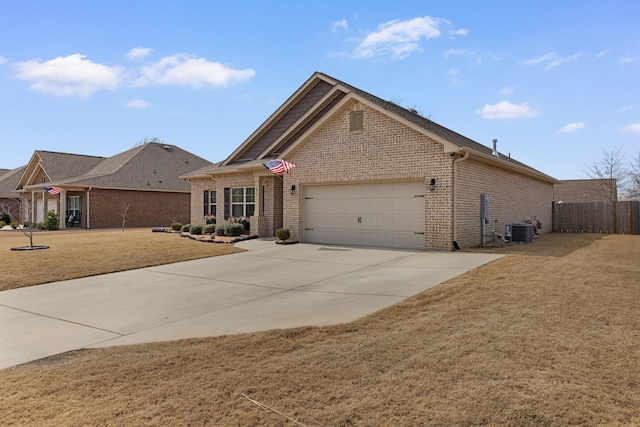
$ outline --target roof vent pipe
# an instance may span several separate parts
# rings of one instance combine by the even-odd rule
[[[497,139],[493,139],[493,148],[492,155],[496,157],[499,157],[499,155],[497,151]]]

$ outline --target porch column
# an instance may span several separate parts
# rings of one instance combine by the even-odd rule
[[[263,212],[262,211],[263,208],[262,203],[263,194],[262,185],[262,180],[260,175],[256,174],[254,176],[255,198],[254,216],[262,216]]]
[[[63,192],[59,194],[60,202],[60,211],[58,212],[58,216],[60,220],[60,229],[62,229],[66,228],[66,191],[63,191]]]
[[[43,222],[46,218],[46,214],[48,209],[48,192],[45,190],[44,189],[42,193],[43,203]]]
[[[37,208],[36,210],[37,205],[36,192],[32,190],[31,195],[31,209],[29,222],[33,223],[37,221],[36,219],[37,217]]]
[[[263,180],[259,173],[254,173],[254,185],[255,191],[254,212],[254,216],[251,220],[251,233],[262,237],[261,228],[262,230],[262,222],[264,221],[263,214],[263,193],[262,184]]]

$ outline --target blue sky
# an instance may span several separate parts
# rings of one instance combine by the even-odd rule
[[[224,159],[317,70],[388,100],[393,101],[489,147],[495,137],[500,151],[558,179],[585,178],[584,167],[601,157],[601,150],[618,147],[631,157],[640,152],[640,2],[632,1],[370,1],[108,1],[0,1],[0,168],[13,168],[26,164],[35,149],[111,157],[132,147],[142,139],[156,137],[214,162]]]

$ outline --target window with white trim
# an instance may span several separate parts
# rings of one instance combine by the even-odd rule
[[[209,203],[209,214],[212,215],[216,215],[217,201],[217,194],[215,190],[211,190],[210,192]]]
[[[215,190],[204,190],[203,199],[203,216],[212,215],[216,215],[216,209],[217,199]]]
[[[235,217],[245,216],[246,217],[250,217],[254,215],[255,203],[255,189],[252,187],[248,188],[231,188],[231,215]]]
[[[79,222],[81,217],[81,200],[80,196],[69,196],[67,200],[67,221]]]

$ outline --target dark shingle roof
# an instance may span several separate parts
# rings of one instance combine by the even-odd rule
[[[461,148],[465,148],[482,154],[492,156],[494,151],[488,147],[421,116],[414,111],[402,107],[392,102],[386,101],[376,96],[318,71],[307,81],[311,83],[331,81],[334,86],[341,86],[343,91],[351,93],[396,115],[420,128],[438,136]],[[228,170],[236,170],[240,165],[248,166],[266,161],[278,155],[280,147],[274,148],[263,158],[258,159],[257,155],[261,154],[265,147],[254,151],[250,145],[242,151],[246,153],[254,153],[253,159],[246,158],[240,161],[233,158],[234,153],[224,161],[188,175],[184,177],[224,172]],[[537,170],[506,155],[499,153],[496,157],[512,165],[522,167],[537,174],[541,174]],[[269,118],[274,121],[270,126],[278,126],[279,118]],[[328,109],[320,109],[319,116],[325,115]],[[244,144],[250,143],[255,144],[258,140],[247,140]],[[321,117],[311,119],[317,121]],[[297,138],[293,133],[291,138]],[[287,144],[292,143],[288,140]],[[554,178],[546,177],[552,180]]]
[[[36,153],[42,161],[43,168],[52,181],[59,181],[85,173],[106,159],[103,157],[73,154],[37,150]]]
[[[4,169],[4,173],[0,174],[0,198],[17,198],[18,194],[14,192],[14,190],[26,166],[23,166],[12,170],[8,170]]]
[[[190,191],[190,185],[179,177],[192,171],[210,165],[210,162],[176,146],[160,143],[149,142],[104,160],[82,175],[69,178],[58,183],[60,185],[101,186],[99,187],[174,191]]]

